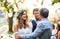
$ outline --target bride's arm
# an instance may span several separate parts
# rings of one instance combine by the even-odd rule
[[[17,25],[14,25],[14,31],[15,39],[19,39],[18,34],[18,29]]]
[[[33,26],[31,22],[29,22],[29,25],[30,33],[32,33],[32,30]]]

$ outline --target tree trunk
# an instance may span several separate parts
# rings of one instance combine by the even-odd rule
[[[12,13],[12,17],[8,17],[8,25],[9,25],[9,30],[8,33],[12,34],[13,33],[12,27],[13,27],[13,17],[14,17],[15,12]],[[11,32],[12,32],[12,33]]]
[[[9,32],[13,32],[12,28],[13,26],[13,17],[8,17],[8,22],[9,28]]]

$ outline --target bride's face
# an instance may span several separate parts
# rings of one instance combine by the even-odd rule
[[[23,19],[21,20],[26,20],[27,19],[27,15],[26,12],[24,12],[21,18]]]

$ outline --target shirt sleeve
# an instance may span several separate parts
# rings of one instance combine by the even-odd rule
[[[22,39],[31,39],[32,37],[32,39],[37,37],[41,35],[45,30],[46,29],[43,24],[39,23],[41,24],[38,24],[38,25],[34,32],[30,34],[26,34],[21,36]]]

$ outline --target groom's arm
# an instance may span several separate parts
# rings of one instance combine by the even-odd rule
[[[39,24],[34,32],[30,34],[27,34],[20,36],[22,39],[31,39],[32,37],[32,39],[37,37],[41,35],[45,30],[45,28],[43,24]]]

